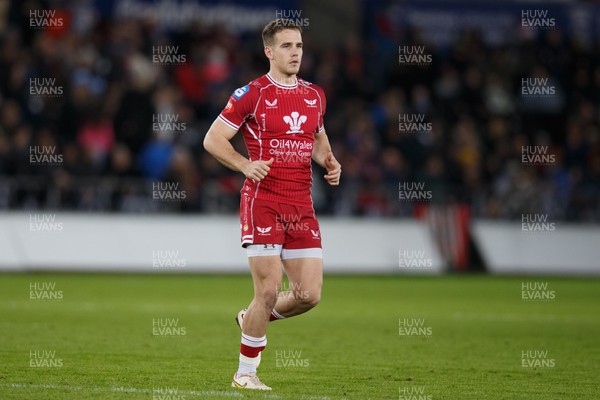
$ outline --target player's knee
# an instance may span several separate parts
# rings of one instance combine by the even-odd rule
[[[277,301],[277,293],[274,291],[265,289],[255,294],[255,300],[261,304],[264,308],[271,310],[273,309]]]
[[[302,292],[302,296],[299,296],[300,303],[306,308],[309,309],[316,307],[319,304],[321,296],[320,291],[314,290],[316,291],[310,291],[310,290],[303,293]]]

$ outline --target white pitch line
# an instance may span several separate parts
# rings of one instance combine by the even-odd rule
[[[153,393],[160,389],[129,388],[123,387],[105,388],[107,387],[95,387],[73,386],[63,385],[41,384],[29,384],[13,383],[11,384],[0,384],[0,387],[5,387],[21,389],[49,389],[60,390],[83,391],[110,392],[133,393]],[[175,394],[187,395],[196,397],[213,398],[217,397],[230,398],[237,398],[242,399],[247,397],[243,393],[232,391],[183,391],[177,390]],[[267,399],[282,399],[282,397],[276,394],[260,393],[253,391],[252,397],[256,398],[258,396]],[[298,399],[311,400],[333,400],[331,397],[303,396]]]
[[[0,384],[0,387],[6,387],[22,389],[51,389],[60,390],[83,391],[111,392],[134,393],[146,393],[150,394],[156,391],[153,389],[118,387],[114,388],[91,387],[59,385],[41,384],[24,384],[15,383],[11,384]],[[212,398],[217,397],[240,398],[246,397],[242,393],[222,391],[187,391],[177,390],[177,394],[199,397],[207,397]],[[281,397],[277,395],[270,395],[266,394],[261,397],[272,399],[280,399]],[[257,393],[253,393],[253,397],[259,394]]]

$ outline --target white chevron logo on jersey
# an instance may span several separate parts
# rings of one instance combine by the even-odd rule
[[[318,229],[317,231],[311,229],[311,232],[313,236],[314,239],[315,237],[315,239],[319,237],[319,233]]]
[[[290,129],[285,133],[290,134],[299,134],[305,132],[301,128],[302,124],[307,121],[307,116],[298,114],[300,113],[293,111],[290,116],[284,116],[283,119],[286,123],[290,125]]]
[[[305,103],[310,107],[316,107],[316,103],[317,99],[310,100],[306,99],[304,99]]]
[[[272,107],[276,107],[278,99],[277,98],[275,99],[271,102],[269,102],[269,101],[265,99],[265,102],[267,106]]]

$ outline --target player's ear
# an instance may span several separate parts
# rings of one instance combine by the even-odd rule
[[[268,59],[272,60],[273,58],[272,52],[270,47],[265,45],[264,48],[264,52]]]

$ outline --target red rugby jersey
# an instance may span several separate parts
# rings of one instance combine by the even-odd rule
[[[312,180],[311,158],[314,142],[314,134],[324,129],[323,118],[326,108],[326,100],[323,90],[318,86],[298,78],[294,85],[283,85],[277,82],[267,74],[236,90],[219,116],[222,121],[234,129],[242,131],[250,161],[274,159],[267,176],[260,183],[247,179],[240,193],[269,201],[308,206],[312,206],[311,192]]]

